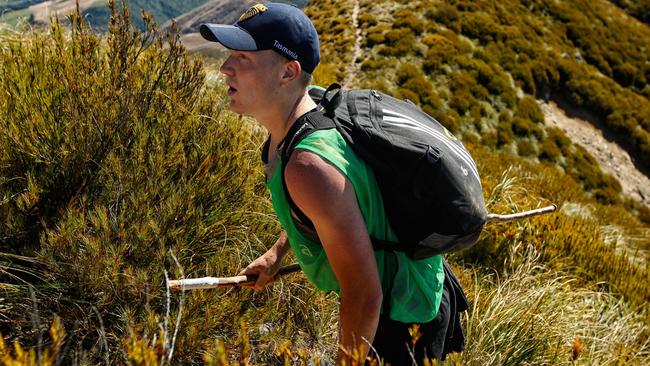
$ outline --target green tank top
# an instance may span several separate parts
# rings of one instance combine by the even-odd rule
[[[442,295],[444,276],[441,256],[439,255],[420,260],[413,260],[401,252],[393,252],[378,250],[375,255],[384,294],[384,301],[388,300],[389,315],[391,319],[407,323],[423,323],[432,320],[437,314]],[[354,188],[360,209],[370,235],[381,240],[397,241],[384,212],[383,201],[372,170],[356,155],[335,129],[315,131],[300,142],[295,149],[307,150],[319,155],[345,175]],[[306,277],[320,290],[340,293],[340,287],[329,263],[322,245],[314,238],[299,229],[291,213],[290,206],[286,198],[281,177],[280,153],[275,153],[275,161],[268,162],[266,183],[271,193],[273,205],[278,218],[286,232],[291,246]]]

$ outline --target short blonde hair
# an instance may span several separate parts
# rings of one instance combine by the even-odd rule
[[[309,73],[303,70],[302,69],[302,64],[301,66],[301,71],[300,78],[299,76],[301,86],[305,87],[305,88],[311,83],[312,79],[312,74]],[[276,52],[272,52],[274,61],[275,62],[279,64],[281,63],[283,64],[286,62],[295,61],[290,59],[289,59],[282,55]]]
[[[312,79],[312,74],[308,73],[304,71],[301,71],[301,83],[305,88],[311,83]]]

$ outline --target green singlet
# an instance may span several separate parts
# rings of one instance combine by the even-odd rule
[[[414,261],[401,252],[386,252],[378,249],[375,254],[384,294],[384,301],[389,300],[390,319],[406,323],[422,323],[430,321],[437,315],[442,295],[444,276],[441,255]],[[397,241],[384,212],[383,201],[372,170],[356,155],[335,129],[315,131],[297,145],[296,149],[306,150],[317,154],[344,174],[354,187],[358,204],[370,235],[381,240]],[[286,198],[281,177],[281,164],[278,160],[267,163],[266,183],[271,192],[274,209],[289,239],[290,244],[306,277],[320,290],[340,293],[340,287],[329,263],[322,245],[316,240],[311,239],[299,230],[292,216],[290,206]],[[281,154],[277,151],[273,159],[280,159]]]

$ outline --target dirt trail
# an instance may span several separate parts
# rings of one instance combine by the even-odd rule
[[[354,49],[352,57],[347,67],[346,72],[346,76],[342,83],[342,87],[346,87],[353,79],[359,70],[359,65],[358,67],[357,61],[361,56],[361,48],[362,36],[358,21],[358,16],[360,9],[360,5],[358,0],[354,0],[354,6],[352,16],[352,24],[355,34],[355,38]]]
[[[606,139],[601,131],[591,123],[582,119],[569,117],[554,101],[545,102],[538,101],[545,116],[546,123],[562,129],[573,142],[581,145],[596,159],[604,172],[613,176],[620,182],[624,193],[647,206],[650,207],[650,179],[635,167],[629,154],[617,144]]]

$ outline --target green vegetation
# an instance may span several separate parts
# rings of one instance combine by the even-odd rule
[[[645,94],[645,50],[650,49],[650,31],[644,26],[626,24],[625,15],[611,6],[597,2],[593,7],[601,14],[618,11],[618,17],[597,16],[605,35],[596,31],[578,32],[581,38],[571,37],[572,27],[581,26],[595,28],[584,15],[573,14],[583,9],[586,14],[595,14],[589,4],[579,0],[571,4],[531,0],[527,6],[515,1],[505,1],[493,6],[485,2],[458,1],[442,4],[437,1],[416,1],[404,3],[362,1],[362,14],[372,14],[360,22],[364,36],[361,69],[363,73],[354,80],[358,86],[375,88],[412,100],[460,136],[470,140],[481,139],[484,144],[514,153],[521,151],[527,158],[555,163],[564,171],[583,181],[583,186],[604,203],[625,201],[613,179],[605,176],[594,162],[573,154],[584,155],[572,148],[555,149],[543,122],[544,117],[534,98],[561,98],[577,108],[590,110],[612,131],[631,147],[638,163],[650,168],[650,102]],[[333,46],[332,54],[324,53],[325,68],[329,70],[346,70],[335,55],[344,54],[348,50]],[[412,64],[411,75],[419,74],[417,82],[401,77],[399,71],[403,64]],[[327,24],[315,21],[321,32],[327,33],[329,28]],[[596,62],[596,58],[606,60],[611,73]],[[513,112],[512,118],[497,118],[504,112]],[[616,77],[620,74],[629,79],[627,83]],[[320,9],[328,9],[327,3],[318,3]],[[381,10],[391,6],[391,13]],[[573,166],[584,163],[591,167]],[[428,97],[432,89],[436,97]]]
[[[610,0],[614,3],[622,8],[628,13],[633,16],[637,18],[641,21],[647,23],[645,24],[650,24],[650,2],[642,0]]]
[[[69,31],[56,22],[47,32],[0,33],[0,209],[0,340],[0,363],[35,364],[77,363],[88,364],[288,364],[332,362],[337,338],[337,297],[316,292],[300,274],[289,277],[258,294],[246,289],[197,291],[184,294],[167,294],[164,278],[233,275],[270,245],[280,230],[263,183],[263,171],[258,155],[264,135],[252,121],[229,114],[223,86],[215,69],[188,55],[174,35],[158,34],[147,17],[143,34],[129,27],[129,15],[119,11],[105,37],[91,32],[78,15],[71,18]],[[489,211],[505,214],[554,202],[561,209],[557,213],[514,223],[488,225],[475,248],[449,257],[472,302],[465,321],[468,348],[462,355],[454,355],[444,364],[643,365],[650,363],[648,253],[650,246],[650,213],[621,197],[618,183],[600,172],[593,159],[559,130],[545,127],[533,94],[520,94],[525,85],[501,60],[542,51],[525,43],[510,53],[491,41],[470,40],[459,33],[464,11],[491,13],[475,1],[433,7],[431,2],[362,2],[366,35],[390,32],[393,13],[405,19],[397,29],[407,29],[416,41],[407,54],[383,57],[377,52],[385,43],[365,44],[364,79],[354,81],[408,98],[429,110],[466,143],[478,163]],[[319,83],[340,80],[354,40],[346,22],[352,9],[334,0],[318,2],[311,8],[318,27],[336,28],[339,36],[323,38],[323,67],[316,76]],[[542,91],[540,80],[560,80],[553,63],[531,61],[529,87]],[[424,58],[435,44],[446,45],[454,54],[431,67]],[[512,26],[506,33],[532,35],[526,29]],[[452,19],[450,28],[433,20]]]
[[[319,38],[321,45],[328,44],[332,51],[328,53],[322,52],[322,58],[327,58],[330,62],[322,62],[316,70],[314,74],[314,83],[322,85],[328,85],[334,82],[340,82],[344,79],[346,67],[349,63],[353,53],[354,41],[354,31],[351,23],[353,7],[350,2],[343,2],[336,0],[325,0],[317,2],[315,6],[306,7],[305,12],[319,29],[328,29],[319,33]]]
[[[164,286],[165,270],[169,277],[234,274],[263,250],[279,231],[266,194],[257,152],[263,137],[247,122],[225,112],[223,84],[204,84],[206,76],[201,61],[190,59],[175,36],[132,32],[124,14],[119,14],[106,37],[96,36],[75,16],[69,34],[56,22],[48,33],[33,33],[3,38],[0,59],[1,84],[0,115],[0,280],[3,290],[0,325],[3,336],[29,347],[40,344],[38,335],[56,312],[66,331],[66,358],[84,363],[127,362],[128,355],[123,345],[140,338],[148,339],[165,330],[164,348],[171,349],[174,324],[183,310],[183,331],[176,337],[175,364],[199,359],[215,339],[226,339],[229,347],[235,343],[240,319],[254,319],[269,330],[254,335],[258,364],[274,358],[273,350],[282,340],[290,340],[321,353],[335,341],[322,340],[320,322],[328,322],[335,304],[306,286],[304,278],[286,285],[281,292],[236,291],[225,297],[217,291],[187,294],[181,310],[178,296],[169,299]],[[301,332],[296,332],[286,318],[301,324]],[[42,319],[34,329],[33,316]]]

